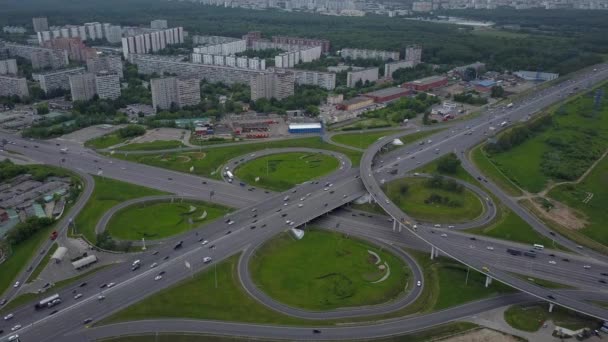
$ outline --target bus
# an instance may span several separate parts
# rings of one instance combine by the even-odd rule
[[[544,246],[539,244],[533,244],[533,248],[539,250],[543,250],[544,248]]]
[[[48,304],[51,303],[56,300],[59,299],[59,294],[55,294],[53,295],[43,299],[35,305],[35,309],[37,310],[42,309],[48,307]]]

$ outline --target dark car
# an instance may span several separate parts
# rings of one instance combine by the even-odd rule
[[[282,215],[281,213],[281,217],[286,217],[287,215],[287,213],[283,213]]]
[[[53,315],[57,313],[58,311],[59,310],[54,310],[48,315]]]
[[[477,239],[474,237],[470,237],[470,240],[476,241]]]
[[[227,235],[231,234],[231,231],[229,230],[224,234]]]
[[[261,226],[262,228],[266,227],[266,224],[264,224]]]
[[[106,288],[107,286],[107,284],[105,283],[101,285],[100,288]]]
[[[324,207],[327,207],[328,205],[328,203],[326,203],[325,202]]]
[[[556,300],[554,296],[550,295],[547,296],[547,297],[552,300]]]
[[[601,273],[602,276],[608,276],[608,273]]]
[[[174,247],[174,251],[176,249],[179,249],[183,247],[183,241],[179,241]]]
[[[321,332],[321,330],[315,329],[313,329],[313,333],[316,334],[320,334]]]
[[[253,224],[250,228],[251,230],[252,228],[252,230],[256,228],[255,224],[254,226]]]
[[[209,249],[215,249],[215,245],[211,245],[210,244]]]
[[[32,270],[32,266],[29,266],[26,271],[29,272],[33,271]]]
[[[88,318],[84,320],[83,323],[83,324],[87,324],[92,322],[93,321],[92,318]]]
[[[165,271],[161,271],[161,273],[160,271],[158,275],[162,275],[161,276],[165,274],[167,272]]]
[[[571,261],[567,258],[563,258],[562,261],[567,262]]]
[[[169,258],[169,256],[166,256],[162,259],[164,260],[168,260]]]
[[[168,180],[171,181],[174,179],[170,177],[169,178],[168,176]]]
[[[155,251],[151,254],[154,255],[160,254],[159,253],[159,251]]]
[[[607,283],[606,280],[602,279],[597,280],[601,283],[606,284]]]

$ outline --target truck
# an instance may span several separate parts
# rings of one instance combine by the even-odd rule
[[[225,172],[226,176],[230,179],[234,178],[234,177],[231,171],[230,172],[229,170]]]
[[[59,294],[55,294],[53,295],[52,295],[43,299],[37,303],[35,305],[35,309],[38,310],[48,307],[49,304],[58,299],[60,299],[60,298]]]

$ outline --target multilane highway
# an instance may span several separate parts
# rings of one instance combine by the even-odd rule
[[[173,251],[171,246],[161,246],[159,254],[155,255],[151,252],[141,257],[144,263],[149,264],[164,255],[171,254],[171,258],[155,269],[142,268],[140,272],[130,273],[122,278],[110,278],[118,285],[105,291],[106,299],[98,302],[95,295],[100,291],[91,284],[82,300],[76,304],[66,303],[56,315],[48,316],[48,311],[33,312],[28,317],[20,333],[23,341],[43,341],[56,339],[82,327],[82,317],[89,317],[96,320],[140,300],[157,291],[188,277],[191,273],[209,267],[201,261],[203,256],[212,256],[216,262],[250,246],[254,246],[285,229],[284,219],[278,210],[288,214],[296,225],[300,225],[361,195],[364,189],[358,176],[358,170],[349,170],[333,181],[333,194],[323,190],[323,181],[318,184],[305,184],[295,190],[301,193],[312,193],[304,202],[304,207],[300,208],[294,203],[283,206],[282,195],[266,194],[260,191],[251,192],[220,182],[213,182],[203,185],[200,178],[175,172],[144,166],[145,171],[153,170],[152,174],[135,173],[140,165],[122,161],[110,161],[84,149],[71,149],[72,161],[57,153],[58,148],[51,146],[42,152],[42,142],[36,149],[31,142],[26,142],[27,148],[12,144],[10,148],[36,159],[90,173],[97,173],[101,170],[103,175],[184,195],[208,194],[210,188],[214,188],[219,202],[225,204],[232,203],[234,207],[244,207],[243,212],[253,209],[252,203],[258,203],[259,223],[266,224],[266,229],[250,229],[250,223],[236,222],[228,236],[225,232],[208,235],[209,242],[216,248],[210,249],[197,243],[193,231],[184,236],[184,247],[178,251]],[[606,68],[598,65],[598,72],[589,73],[569,84],[543,90],[534,107],[527,108],[522,105],[521,111],[530,114],[558,99],[555,93],[567,91],[577,85],[581,87],[596,83],[607,77]],[[362,163],[361,172],[365,186],[391,215],[401,220],[405,215],[386,204],[377,182],[373,177],[372,162],[377,150],[372,149]],[[448,255],[469,258],[463,254],[458,254],[463,246],[453,247],[449,244],[450,238],[441,237],[430,229],[422,228],[417,233]],[[597,311],[587,307],[578,307],[580,296],[553,291],[559,303],[601,317],[608,317],[603,310]],[[482,139],[483,135],[473,134],[476,140],[455,147],[453,139],[444,139],[445,146],[438,143],[431,146],[445,151],[460,147],[464,148]],[[442,154],[434,153],[427,148],[413,157],[417,158],[416,164],[432,160]],[[381,336],[383,330],[381,326],[367,326],[368,335]],[[362,334],[359,327],[350,327],[349,338],[367,336]],[[293,329],[283,337],[290,338],[295,335],[304,338],[302,329]],[[492,277],[499,279],[509,276],[504,272],[492,270]],[[161,280],[155,282],[154,277],[161,269],[167,272]],[[324,333],[324,338],[347,338],[341,333],[329,335]],[[387,156],[404,153],[406,149],[390,152]],[[53,157],[65,158],[66,162],[57,162]],[[411,331],[411,326],[402,328],[399,332]],[[166,177],[167,173],[179,178],[170,180]],[[528,290],[529,283],[517,285]],[[430,139],[441,140],[441,134]],[[185,261],[189,261],[190,268],[185,267]],[[458,133],[453,136],[459,138],[463,135]],[[442,322],[450,321],[447,315]],[[106,164],[99,166],[102,158]],[[481,264],[472,266],[481,269]],[[63,294],[66,298],[70,298],[70,294]],[[468,123],[477,128],[476,123]],[[410,159],[408,155],[402,162]],[[488,118],[483,116],[475,120]]]

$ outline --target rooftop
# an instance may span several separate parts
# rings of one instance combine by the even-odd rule
[[[364,96],[375,97],[383,97],[395,95],[397,94],[408,93],[409,91],[408,89],[396,87],[390,87],[363,94]]]
[[[344,101],[342,103],[343,105],[347,105],[354,104],[366,101],[370,101],[371,99],[367,97],[362,96],[358,96]]]
[[[443,76],[432,76],[428,77],[416,80],[407,83],[416,84],[427,84],[445,80],[446,78]]]
[[[321,127],[321,123],[315,122],[313,123],[293,123],[289,124],[289,129],[320,129]]]

